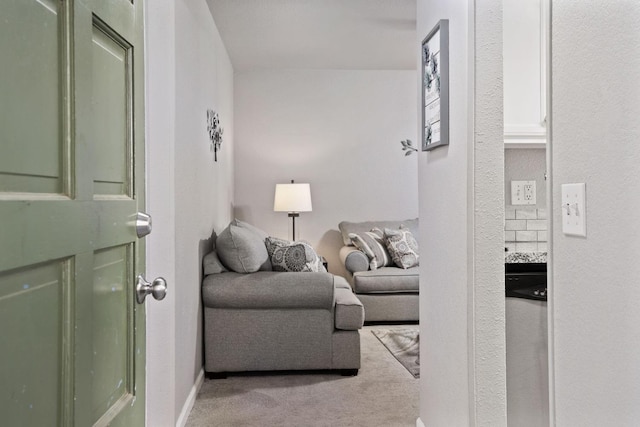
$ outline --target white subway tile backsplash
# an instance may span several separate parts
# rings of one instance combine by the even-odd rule
[[[505,224],[504,231],[505,247],[510,251],[520,251],[524,252],[537,251],[547,251],[547,208],[536,209],[535,207],[505,207]]]
[[[547,228],[547,221],[545,220],[541,220],[537,219],[539,220],[527,220],[527,230],[546,230]]]
[[[538,231],[516,231],[516,237],[515,241],[518,242],[537,242],[538,237],[537,232]]]
[[[535,209],[516,209],[516,219],[519,220],[524,220],[537,219],[537,213]]]
[[[506,231],[517,230],[526,230],[526,221],[524,220],[505,220],[505,229]]]
[[[516,243],[516,248],[515,250],[519,252],[533,252],[538,251],[538,243],[536,242],[528,242],[526,243]]]

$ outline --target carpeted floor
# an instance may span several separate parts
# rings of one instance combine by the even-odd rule
[[[191,427],[230,426],[255,426],[268,427],[275,426],[346,427],[350,426],[391,427],[415,426],[418,415],[419,383],[394,357],[370,331],[381,327],[367,326],[361,332],[362,367],[357,377],[344,377],[334,374],[305,374],[233,376],[220,380],[205,380],[186,425]],[[406,325],[390,326],[384,325],[385,329],[407,329]]]

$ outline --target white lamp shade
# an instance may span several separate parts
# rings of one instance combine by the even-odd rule
[[[274,203],[274,211],[279,212],[308,212],[312,211],[312,206],[309,183],[292,183],[290,184],[276,184]]]

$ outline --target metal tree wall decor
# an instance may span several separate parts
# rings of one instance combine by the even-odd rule
[[[217,153],[221,148],[223,138],[223,134],[224,130],[220,125],[220,121],[218,113],[213,111],[210,108],[207,112],[207,128],[212,146],[214,153],[214,159],[217,163]]]
[[[408,156],[415,152],[419,150],[413,146],[413,142],[411,140],[407,139],[401,141],[403,151],[406,151],[405,156]]]

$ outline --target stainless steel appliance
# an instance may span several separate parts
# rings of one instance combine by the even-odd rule
[[[546,263],[514,263],[505,265],[506,325],[507,398],[507,423],[509,427],[549,427],[547,315]]]

